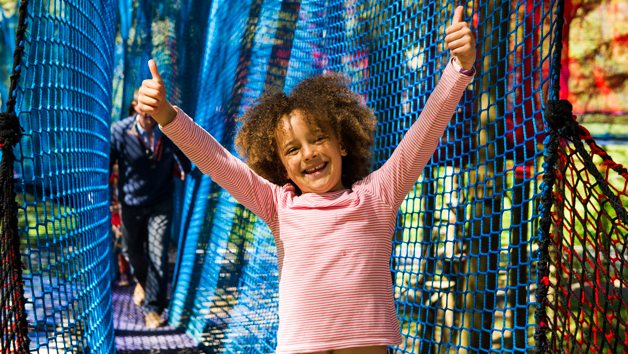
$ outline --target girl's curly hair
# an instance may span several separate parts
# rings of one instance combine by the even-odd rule
[[[272,92],[263,94],[238,120],[243,123],[236,137],[235,142],[238,151],[246,160],[247,165],[260,176],[280,186],[290,182],[287,177],[287,173],[279,157],[275,131],[280,128],[281,119],[296,110],[301,111],[308,124],[321,126],[319,122],[324,121],[328,123],[336,135],[340,144],[347,150],[347,156],[342,157],[342,183],[346,188],[370,174],[372,159],[372,150],[377,120],[371,110],[364,104],[360,95],[350,90],[348,86],[351,82],[349,78],[340,73],[326,73],[305,79],[296,85],[288,97],[282,92]]]

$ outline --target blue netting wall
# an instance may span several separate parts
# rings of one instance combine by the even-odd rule
[[[116,38],[115,55],[114,96],[112,114],[113,121],[127,117],[134,90],[138,88],[144,79],[150,78],[150,73],[146,64],[149,59],[153,58],[163,72],[168,92],[168,100],[188,110],[194,109],[198,97],[197,84],[200,77],[198,72],[203,53],[204,46],[200,45],[207,34],[207,17],[211,2],[196,0],[170,0],[158,1],[136,0],[117,0],[120,21]]]
[[[141,86],[143,80],[151,77],[146,63],[150,58],[154,59],[162,72],[168,91],[168,99],[185,110],[193,112],[198,99],[199,72],[204,46],[200,44],[207,35],[207,19],[212,2],[203,0],[170,0],[158,1],[136,0],[117,0],[119,16],[118,30],[115,41],[114,77],[113,86],[112,123],[132,115],[129,110],[134,91]],[[187,212],[190,203],[184,204],[185,195],[183,182],[177,178],[175,182],[176,195],[175,200],[175,215],[182,215]],[[178,243],[182,217],[174,217],[172,224],[171,237],[173,244]]]
[[[245,246],[252,215],[239,209],[235,200],[211,181],[209,177],[194,172],[186,182],[185,208],[181,222],[182,241],[179,250],[176,285],[171,301],[170,320],[172,324],[185,327],[196,340],[209,346],[222,340],[229,320],[229,310],[237,300],[238,279],[244,265]],[[196,121],[233,152],[233,139],[235,117],[242,113],[242,101],[251,100],[262,92],[263,82],[253,75],[249,76],[250,72],[263,72],[272,44],[263,45],[261,49],[255,48],[254,43],[268,43],[267,35],[256,33],[257,19],[262,9],[258,4],[244,1],[235,3],[217,1],[212,3],[207,25],[207,33],[202,67],[199,77],[197,101],[195,113]],[[263,15],[271,18],[273,13]],[[263,68],[255,68],[254,63]]]
[[[466,5],[466,18],[477,32],[476,78],[463,97],[438,150],[399,211],[391,264],[391,276],[404,342],[394,350],[399,353],[470,352],[527,352],[533,348],[536,277],[539,182],[543,134],[542,104],[552,94],[549,83],[558,0],[539,1],[477,0],[462,3],[450,1],[336,0],[318,1],[244,0],[200,0],[38,1],[30,2],[28,31],[18,96],[18,112],[26,134],[18,148],[18,188],[25,282],[33,349],[114,351],[110,316],[107,154],[110,120],[124,118],[134,90],[150,75],[145,61],[155,57],[167,86],[170,101],[180,106],[233,153],[234,120],[264,91],[277,86],[287,91],[304,77],[329,70],[345,72],[378,117],[374,169],[383,164],[420,113],[450,56],[442,40],[456,5]],[[204,347],[219,352],[272,353],[276,344],[278,271],[275,244],[267,227],[196,168],[180,187],[177,262],[169,312],[169,323],[182,328]],[[116,12],[120,19],[116,36]]]
[[[17,9],[19,4],[16,0],[12,7],[7,4],[0,4],[0,111],[6,111],[6,102],[8,97],[9,79],[11,72],[13,61],[13,53],[15,49],[15,35],[17,24]]]
[[[482,1],[468,1],[466,19],[477,29],[477,76],[466,92],[432,160],[402,206],[395,234],[390,236],[395,248],[391,260],[391,284],[394,288],[404,342],[395,350],[400,353],[425,353],[465,350],[480,352],[526,352],[534,346],[537,224],[543,129],[542,104],[551,93],[549,84],[557,6],[556,1]],[[197,105],[190,115],[233,152],[234,119],[263,91],[275,86],[288,90],[306,76],[328,70],[342,71],[354,79],[353,89],[363,94],[368,105],[376,111],[378,122],[375,169],[384,163],[412,122],[416,120],[449,57],[442,40],[457,3],[428,1],[222,1],[212,1],[204,42],[204,58],[199,73]],[[209,347],[228,352],[273,352],[277,327],[277,266],[271,233],[206,176],[193,176],[186,184],[177,282],[171,305],[171,323],[186,328],[195,339]]]
[[[109,232],[108,156],[116,9],[109,1],[47,1],[36,0],[28,2],[27,28],[23,43],[25,48],[21,59],[16,111],[25,135],[15,149],[17,160],[15,166],[19,224],[25,297],[32,351],[53,353],[76,352],[110,353],[114,351],[109,270],[110,237]]]

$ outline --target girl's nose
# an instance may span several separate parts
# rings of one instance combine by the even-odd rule
[[[317,157],[317,153],[315,148],[312,145],[308,144],[307,144],[302,147],[303,151],[303,159],[307,161]]]

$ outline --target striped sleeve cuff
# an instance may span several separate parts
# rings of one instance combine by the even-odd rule
[[[464,75],[469,76],[473,76],[475,73],[475,68],[473,68],[470,70],[465,69],[458,65],[456,61],[455,62],[455,57],[451,59],[451,63],[453,64],[455,70],[459,72]]]

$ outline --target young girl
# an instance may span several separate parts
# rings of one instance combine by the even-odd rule
[[[347,89],[348,80],[339,74],[326,74],[305,80],[296,86],[289,97],[282,93],[264,94],[241,119],[243,125],[235,141],[246,160],[247,165],[232,155],[182,111],[165,100],[165,87],[153,60],[148,63],[154,79],[144,81],[138,101],[140,110],[153,116],[162,125],[163,130],[200,169],[268,224],[276,241],[280,274],[279,297],[279,326],[276,353],[385,354],[387,346],[396,346],[402,341],[391,286],[389,262],[392,250],[391,240],[399,207],[407,194],[413,187],[433,153],[466,87],[472,80],[475,57],[475,39],[467,24],[462,22],[463,8],[458,6],[445,40],[455,58],[449,63],[423,111],[390,158],[379,170],[369,174],[376,119],[357,94]]]

